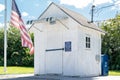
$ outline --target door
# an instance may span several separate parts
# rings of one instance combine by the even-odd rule
[[[63,49],[62,36],[62,32],[61,31],[57,31],[51,30],[53,31],[47,31],[47,44],[45,56],[46,56],[45,60],[46,66],[46,73],[49,74],[62,74],[62,57]]]

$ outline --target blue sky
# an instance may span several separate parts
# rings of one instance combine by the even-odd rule
[[[93,4],[97,7],[95,7],[94,17],[94,21],[100,21],[112,18],[114,18],[116,14],[120,12],[120,0],[16,0],[16,2],[20,11],[22,15],[22,18],[24,21],[25,22],[29,20],[33,20],[38,18],[40,15],[47,7],[51,2],[55,2],[56,4],[61,5],[72,10],[81,14],[90,20],[91,16],[90,12],[92,4]],[[4,25],[4,2],[5,0],[4,0],[0,0],[0,27],[3,23]],[[11,0],[7,0],[5,1],[7,1],[7,21],[11,20],[10,19],[11,7]],[[109,7],[100,9],[101,7],[110,6],[108,5],[113,5],[114,3],[114,6]]]

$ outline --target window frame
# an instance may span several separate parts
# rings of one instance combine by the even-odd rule
[[[86,35],[85,40],[85,48],[87,49],[91,49],[91,39],[90,35]]]

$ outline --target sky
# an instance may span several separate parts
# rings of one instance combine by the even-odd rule
[[[25,24],[28,20],[34,20],[38,18],[49,5],[52,1],[53,2],[57,4],[65,7],[69,9],[79,13],[85,17],[89,20],[91,19],[91,6],[94,5],[95,5],[94,12],[94,21],[97,22],[105,20],[112,18],[114,18],[116,14],[120,12],[120,0],[16,0],[16,2],[21,14],[22,14],[22,18],[24,21]],[[0,26],[3,26],[4,22],[4,15],[5,5],[4,0],[0,0]],[[10,21],[11,9],[11,4],[12,0],[7,0],[5,1],[7,1],[7,19],[8,23]],[[110,7],[107,7],[108,6]]]

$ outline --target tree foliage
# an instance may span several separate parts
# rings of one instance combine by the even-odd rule
[[[102,29],[106,31],[106,33],[104,37],[103,35],[102,48],[102,52],[109,55],[109,67],[110,69],[114,69],[118,70],[119,69],[120,71],[120,15],[118,15],[113,19],[111,19],[103,23],[101,27],[102,27]]]
[[[10,27],[7,31],[7,65],[12,66],[33,66],[34,61],[34,57],[32,54],[32,57],[29,53],[29,49],[27,48],[23,48],[21,45],[21,39],[19,30],[13,27]],[[4,50],[3,52],[4,46],[3,47],[4,41],[3,43],[4,39],[4,34],[3,36],[4,30],[1,30],[0,33],[0,43],[3,45],[0,45],[0,49],[1,53],[0,51],[1,56],[0,54],[0,59],[2,59],[0,63],[0,65],[3,65],[3,54]],[[32,37],[33,39],[33,36]]]
[[[4,30],[2,29],[0,29],[0,64],[4,63],[3,62],[4,50],[4,43],[3,45],[4,41]]]

